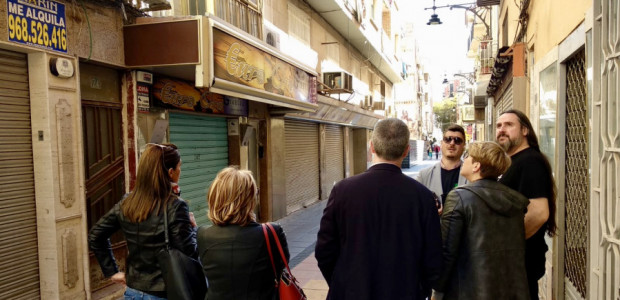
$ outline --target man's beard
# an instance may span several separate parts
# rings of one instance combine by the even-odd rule
[[[511,139],[508,135],[502,135],[498,137],[497,136],[496,140],[498,144],[500,144],[504,150],[504,151],[509,152],[514,149],[521,145],[523,137],[521,136],[517,136],[515,140]],[[501,138],[502,137],[506,137],[508,141],[500,142],[499,138]]]
[[[453,159],[451,160],[460,159],[460,156],[456,154],[458,152],[455,150],[454,154],[450,154],[450,152],[446,151],[447,153],[443,156],[446,157],[448,159]]]

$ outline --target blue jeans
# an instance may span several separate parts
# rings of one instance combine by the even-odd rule
[[[164,298],[162,298],[151,295],[135,289],[129,288],[131,287],[126,287],[126,290],[124,294],[124,299],[127,300],[167,300]]]

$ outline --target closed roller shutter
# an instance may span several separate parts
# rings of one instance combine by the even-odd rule
[[[502,112],[509,110],[513,108],[513,94],[512,83],[510,83],[510,84],[506,89],[500,98],[496,105],[495,116],[495,120],[498,120],[497,119]]]
[[[325,145],[324,172],[323,170],[324,177],[321,178],[322,182],[322,199],[328,199],[334,184],[344,178],[344,136],[342,127],[335,125],[325,125]]]
[[[26,55],[7,51],[0,50],[0,164],[4,167],[0,175],[0,180],[6,188],[0,195],[0,264],[2,268],[0,275],[0,299],[40,299],[38,260],[33,162],[31,131],[28,75]]]
[[[318,124],[307,122],[289,120],[285,120],[285,145],[286,184],[287,214],[302,208],[304,204],[316,202],[319,198],[319,147]]]
[[[189,203],[190,209],[194,214],[198,225],[211,224],[207,216],[208,207],[206,201],[207,190],[219,171],[228,166],[228,150],[227,123],[225,118],[216,118],[177,113],[170,113],[170,141],[178,146],[182,161],[182,171],[179,183],[181,190],[181,197]]]

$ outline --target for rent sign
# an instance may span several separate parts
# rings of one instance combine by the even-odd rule
[[[8,28],[9,40],[15,42],[37,47],[67,53],[67,36],[65,12],[65,5],[51,0],[7,0],[8,24]]]

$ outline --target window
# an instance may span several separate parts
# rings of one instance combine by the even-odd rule
[[[215,12],[216,16],[241,29],[258,38],[261,38],[262,34],[262,18],[261,9],[258,5],[258,0],[215,0]]]
[[[310,46],[310,25],[311,21],[309,15],[305,12],[299,8],[294,5],[289,3],[288,8],[288,22],[289,30],[288,34],[293,37],[300,41],[306,45]]]
[[[555,62],[540,73],[539,94],[540,100],[539,117],[540,115],[539,132],[539,137],[540,149],[548,158],[553,171],[554,167],[555,157],[556,123],[557,105],[557,84],[556,80],[557,70]]]

